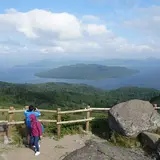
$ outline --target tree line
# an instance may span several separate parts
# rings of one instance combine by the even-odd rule
[[[83,108],[87,106],[85,105],[90,105],[93,107],[101,107],[105,108],[106,107],[110,107],[118,103],[126,101],[132,99],[137,99],[146,100],[150,101],[152,98],[160,95],[160,91],[158,90],[147,88],[129,87],[125,87],[114,90],[108,91],[106,91],[89,86],[85,85],[81,85],[61,83],[55,83],[33,84],[14,84],[2,82],[0,82],[0,106],[6,106],[10,104],[16,105],[20,105],[24,106],[25,105],[32,104],[39,107],[39,108],[54,109],[58,107],[58,106],[62,108],[68,109],[79,108]]]

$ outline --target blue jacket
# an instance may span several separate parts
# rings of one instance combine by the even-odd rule
[[[26,120],[26,124],[29,129],[31,127],[30,116],[32,114],[33,114],[37,117],[38,117],[42,114],[38,111],[33,111],[25,110],[24,114],[26,119],[25,122]]]

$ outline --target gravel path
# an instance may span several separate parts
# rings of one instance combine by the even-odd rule
[[[74,135],[70,136],[66,136],[58,141],[55,140],[51,138],[43,138],[42,142],[41,143],[41,149],[40,147],[41,154],[37,157],[34,156],[34,152],[31,149],[27,148],[16,148],[0,154],[0,160],[37,160],[35,159],[42,160],[60,160],[62,159],[69,153],[84,146],[85,145],[85,141],[90,138],[87,136]]]

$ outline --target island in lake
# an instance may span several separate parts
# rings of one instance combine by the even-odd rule
[[[116,78],[128,76],[132,75],[138,72],[137,70],[133,70],[125,67],[113,66],[106,66],[95,64],[77,64],[75,65],[63,66],[49,70],[44,72],[36,73],[35,76],[43,78],[50,78],[67,79],[81,79],[92,80],[110,78]]]

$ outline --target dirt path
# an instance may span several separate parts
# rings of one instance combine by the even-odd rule
[[[74,135],[70,136],[66,136],[58,141],[55,140],[51,138],[44,138],[41,143],[41,149],[40,147],[41,154],[37,157],[34,156],[34,152],[30,149],[26,148],[16,148],[7,152],[3,152],[0,156],[0,160],[37,160],[35,159],[42,160],[60,160],[64,158],[67,154],[68,153],[80,148],[84,146],[86,140],[90,139],[92,137],[88,136],[84,135],[85,136],[77,135]]]

